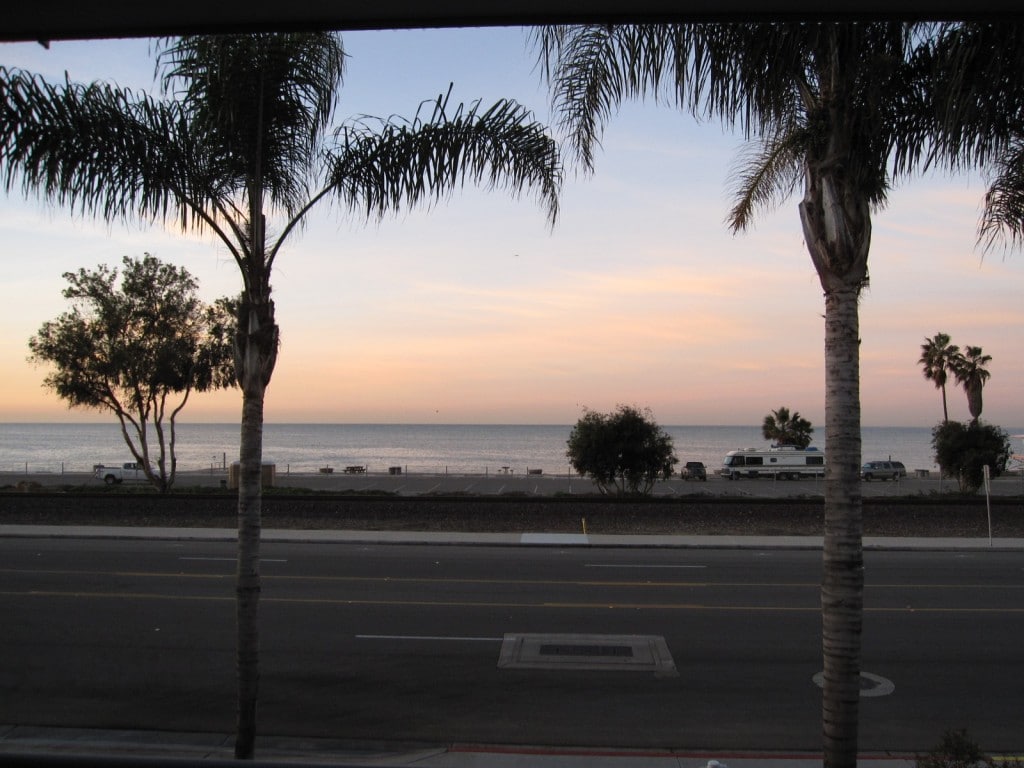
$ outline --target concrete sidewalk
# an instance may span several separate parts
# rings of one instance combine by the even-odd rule
[[[822,536],[660,535],[619,535],[560,533],[474,533],[411,531],[319,530],[264,529],[261,537],[264,542],[463,545],[486,546],[554,546],[694,548],[731,549],[822,549]],[[231,529],[175,527],[40,525],[0,525],[0,537],[15,538],[93,538],[234,541],[238,531]],[[977,551],[1024,551],[1024,539],[1018,538],[864,537],[864,550]]]
[[[333,766],[340,768],[396,768],[414,766],[421,768],[820,768],[824,763],[820,755],[799,753],[701,752],[696,750],[612,749],[505,745],[449,744],[445,745],[354,743],[325,739],[258,737],[254,766]],[[44,764],[49,755],[58,759],[52,765],[68,766],[71,757],[96,765],[116,760],[118,765],[174,766],[191,765],[215,766],[239,765],[233,759],[233,736],[223,734],[0,726],[0,765]],[[910,768],[916,763],[915,755],[862,754],[858,763],[873,768]]]

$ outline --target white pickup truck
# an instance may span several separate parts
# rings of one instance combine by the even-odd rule
[[[108,485],[120,483],[126,480],[130,481],[145,482],[147,479],[145,473],[140,464],[133,462],[126,462],[119,467],[107,466],[100,464],[94,465],[94,476],[99,479],[103,480]]]

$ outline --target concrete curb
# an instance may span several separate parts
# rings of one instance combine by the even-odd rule
[[[727,752],[672,749],[644,749],[561,747],[534,745],[355,743],[326,739],[308,739],[265,736],[257,738],[257,758],[249,766],[331,766],[350,768],[417,766],[421,768],[522,768],[533,765],[542,768],[818,768],[824,763],[820,754],[739,751]],[[233,761],[233,738],[226,734],[165,732],[19,726],[0,726],[0,765],[94,765],[106,760],[155,768],[192,764],[213,766],[238,764]],[[857,760],[874,768],[910,768],[916,763],[913,755],[863,754]]]

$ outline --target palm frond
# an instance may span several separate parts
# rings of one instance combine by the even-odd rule
[[[853,141],[858,163],[845,162],[849,172],[867,171],[855,185],[869,192],[876,206],[884,198],[887,185],[885,167],[896,135],[891,129],[895,118],[908,103],[905,92],[912,80],[907,61],[913,45],[921,43],[918,27],[898,22],[854,23],[749,22],[676,25],[585,25],[541,28],[533,34],[541,68],[550,85],[557,122],[585,167],[590,169],[605,126],[625,100],[649,98],[688,111],[700,119],[718,119],[748,139],[782,134],[799,119],[811,124],[838,120]],[[907,165],[922,152],[911,135],[899,149]]]
[[[732,188],[733,196],[736,201],[726,220],[733,232],[747,229],[751,225],[757,211],[766,208],[773,208],[792,195],[802,176],[807,136],[805,132],[795,127],[778,135],[767,136],[758,142],[749,144],[739,156],[730,175],[733,179]]]
[[[978,241],[987,252],[1000,244],[1013,249],[1024,247],[1024,134],[1014,139],[1004,155],[999,158],[994,165],[993,175],[986,193],[984,206],[978,231]]]
[[[1024,69],[1024,25],[1015,20],[1008,19],[997,21],[976,21],[945,24],[930,51],[936,128],[932,159],[955,170],[982,167],[999,160],[1015,137],[1024,134],[1022,107],[1024,103],[1024,81],[1019,75]]]
[[[274,205],[292,213],[308,199],[308,185],[320,155],[323,136],[331,121],[344,72],[345,54],[339,37],[332,32],[305,34],[280,33],[240,35],[190,36],[164,42],[158,58],[164,92],[173,95],[194,128],[206,136],[208,145],[216,148],[221,178],[234,179],[241,189],[247,180],[258,179]]]
[[[144,216],[160,216],[168,202],[156,188],[141,182],[141,171],[149,162],[154,148],[153,135],[159,124],[173,122],[173,116],[151,101],[105,84],[79,85],[68,82],[56,86],[28,73],[0,68],[0,166],[7,192],[20,185],[25,196],[35,195],[83,213],[97,214],[108,220],[132,216],[139,212]]]
[[[19,187],[25,196],[34,195],[82,214],[95,215],[105,220],[179,221],[183,227],[213,224],[204,210],[219,210],[228,194],[208,145],[197,138],[176,104],[157,102],[146,96],[103,83],[80,85],[69,81],[54,85],[26,72],[0,68],[0,171],[7,192]]]
[[[468,181],[488,189],[502,188],[518,195],[531,188],[547,207],[549,220],[553,225],[558,213],[558,197],[562,176],[557,144],[527,110],[513,101],[501,100],[484,109],[478,100],[467,107],[461,104],[449,114],[447,99],[437,98],[428,120],[417,115],[412,121],[364,117],[344,125],[336,134],[337,145],[330,155],[327,191],[333,192],[347,208],[363,211],[367,217],[380,217],[423,202],[431,203],[445,198]]]
[[[553,106],[559,125],[585,168],[593,168],[595,146],[599,146],[605,125],[617,112],[622,101],[650,96],[656,100],[677,103],[676,75],[685,71],[685,58],[689,51],[679,38],[686,33],[686,28],[679,25],[581,25],[543,27],[534,31],[534,39],[541,67],[551,85]]]
[[[936,135],[939,117],[935,104],[934,47],[938,27],[931,23],[920,23],[909,28],[906,37],[906,49],[901,66],[884,81],[883,93],[887,94],[886,105],[889,111],[885,121],[889,126],[890,163],[894,179],[905,177],[930,168],[936,156]]]

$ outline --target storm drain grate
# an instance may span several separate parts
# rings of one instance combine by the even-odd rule
[[[504,638],[498,663],[500,669],[597,670],[610,670],[654,673],[656,677],[677,677],[677,671],[663,636],[629,635],[537,634],[507,633]]]
[[[572,656],[600,656],[633,657],[633,652],[631,646],[617,645],[611,645],[607,646],[599,645],[559,644],[549,644],[540,646],[539,655]]]

